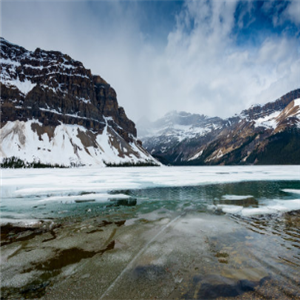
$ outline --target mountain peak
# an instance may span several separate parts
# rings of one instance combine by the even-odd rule
[[[115,90],[99,75],[94,75],[79,62],[67,55],[57,51],[48,51],[38,48],[33,52],[12,44],[1,38],[1,71],[0,80],[2,85],[1,94],[1,146],[0,152],[2,159],[13,155],[31,161],[35,159],[45,162],[54,162],[52,158],[53,147],[58,144],[65,148],[66,138],[73,152],[68,160],[64,161],[64,165],[77,164],[104,164],[104,159],[107,163],[124,162],[154,161],[137,141],[135,124],[126,115],[124,108],[119,107]],[[17,131],[15,146],[8,143],[5,137],[12,134]],[[38,137],[39,142],[35,142],[27,137],[32,130]],[[40,143],[32,153],[28,149],[35,143]],[[25,144],[21,142],[23,134],[27,139]],[[47,135],[48,134],[49,141],[45,141]],[[45,152],[40,149],[49,149]]]

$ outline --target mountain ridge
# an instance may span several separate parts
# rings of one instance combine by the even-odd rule
[[[1,39],[1,57],[0,61],[1,69],[1,128],[0,138],[1,144],[0,153],[1,159],[12,157],[17,157],[29,163],[35,161],[52,164],[58,162],[63,166],[78,165],[98,165],[132,163],[157,163],[142,147],[141,142],[137,140],[135,124],[127,116],[123,107],[118,106],[116,91],[99,75],[93,75],[90,70],[85,68],[82,63],[73,59],[66,54],[56,51],[46,51],[38,48],[34,51],[29,51],[2,38]],[[68,153],[62,161],[59,152],[65,153],[68,148]],[[57,149],[57,155],[53,154],[54,149]]]
[[[300,98],[300,89],[297,89],[284,95],[275,101],[262,105],[257,105],[244,110],[238,115],[225,119],[217,117],[211,117],[183,112],[169,113],[162,118],[149,124],[146,133],[141,124],[137,123],[138,131],[144,133],[139,136],[147,150],[155,157],[165,164],[184,165],[188,164],[203,165],[236,164],[262,164],[266,161],[272,164],[281,163],[300,163],[300,153],[297,149],[300,145],[298,137],[300,137],[300,103],[298,99]],[[281,140],[285,139],[286,144],[293,143],[292,149],[279,152],[286,157],[285,161],[279,157],[273,159],[268,159],[266,152],[277,139]],[[185,117],[185,126],[182,126],[182,122],[178,120],[184,115]],[[287,157],[289,152],[292,158]]]

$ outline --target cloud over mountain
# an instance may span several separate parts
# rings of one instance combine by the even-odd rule
[[[120,104],[126,108],[128,115],[136,121],[143,115],[160,116],[171,109],[183,110],[211,115],[227,117],[254,103],[266,103],[299,86],[300,70],[300,32],[299,1],[155,1],[151,2],[143,1],[54,1],[24,2],[3,0],[2,7],[4,37],[33,50],[38,46],[47,49],[58,49],[81,61],[88,67],[103,75],[117,90]]]

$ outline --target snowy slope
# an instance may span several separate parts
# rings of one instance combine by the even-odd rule
[[[126,163],[151,162],[155,163],[152,157],[141,147],[136,142],[128,143],[121,138],[107,123],[102,134],[93,133],[82,126],[77,125],[63,124],[55,127],[51,133],[51,128],[47,128],[37,120],[31,120],[26,122],[20,121],[8,122],[4,127],[0,129],[0,159],[16,157],[26,162],[40,162],[46,164],[68,166],[94,165],[105,166],[105,163],[114,163],[119,164]]]
[[[254,121],[255,123],[255,127],[263,127],[275,129],[283,120],[286,120],[290,118],[296,118],[298,128],[299,126],[300,128],[300,98],[294,100],[282,110],[279,110],[272,113],[266,115]]]

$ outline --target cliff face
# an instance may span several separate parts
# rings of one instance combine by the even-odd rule
[[[77,124],[85,126],[88,129],[103,129],[105,125],[104,116],[113,118],[112,126],[129,140],[130,140],[128,133],[136,137],[135,123],[128,119],[123,109],[118,106],[116,93],[112,87],[104,80],[99,76],[93,76],[90,70],[84,68],[83,64],[70,58],[69,56],[55,51],[44,51],[38,48],[34,52],[30,52],[21,47],[13,45],[2,39],[1,40],[1,79],[2,87],[1,96],[3,117],[2,115],[1,126],[8,121],[18,120],[23,121],[33,117],[39,119],[43,124],[57,126],[61,120],[64,124]],[[118,124],[123,130],[123,131],[117,126]]]
[[[193,165],[246,164],[300,164],[300,88],[283,96],[275,101],[262,106],[254,106],[231,118],[223,120],[219,118],[211,118],[200,115],[189,114],[184,112],[167,114],[163,119],[147,125],[147,131],[142,124],[138,124],[141,139],[145,147],[151,154],[167,164],[184,165],[188,164]],[[184,118],[184,123],[180,120]]]
[[[74,137],[69,139],[74,149],[86,149],[84,154],[91,156],[90,152],[96,150],[102,152],[103,159],[99,156],[97,162],[105,160],[109,162],[127,162],[153,160],[149,154],[137,143],[135,123],[128,119],[123,108],[118,106],[116,91],[103,79],[99,76],[92,75],[91,71],[85,68],[82,63],[73,59],[67,55],[56,51],[45,51],[38,48],[34,52],[28,51],[1,38],[1,139],[2,145],[1,156],[5,158],[11,156],[11,151],[19,157],[21,156],[6,145],[10,144],[7,138],[11,133],[7,128],[13,128],[11,122],[14,122],[15,132],[22,133],[21,127],[29,121],[35,120],[30,126],[32,131],[36,133],[39,141],[43,140],[43,134],[47,133],[50,140],[55,138],[58,126],[74,126],[81,132],[89,132],[84,136],[78,133],[80,144],[74,147]],[[104,146],[97,143],[97,136],[106,133],[108,137],[105,143],[114,148],[117,160],[111,155],[105,155]],[[22,158],[30,161],[28,151],[34,151],[29,155],[39,159],[38,151],[42,147],[37,147],[36,151],[28,150],[28,145],[20,141],[16,143],[28,154]],[[88,163],[74,150],[74,156],[72,160],[79,164]],[[42,158],[45,162],[56,161],[48,154],[49,159]],[[95,150],[87,150],[90,145]],[[29,133],[22,132],[26,138]],[[64,163],[69,165],[70,161]],[[48,148],[53,147],[49,144]]]

